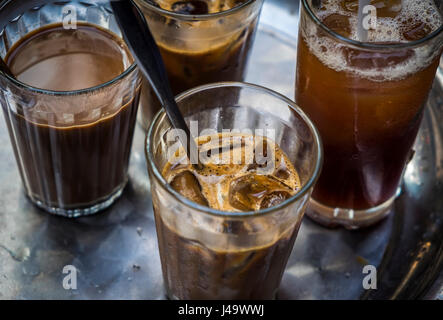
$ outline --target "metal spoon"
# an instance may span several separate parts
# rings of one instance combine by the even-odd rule
[[[198,151],[196,143],[192,136],[183,116],[178,107],[171,89],[164,64],[158,47],[149,29],[148,25],[144,16],[137,6],[130,0],[118,0],[110,2],[117,21],[121,28],[123,36],[137,63],[139,68],[148,80],[154,90],[173,126],[184,131],[188,140],[182,139],[180,134],[181,142],[191,163],[198,169],[202,169],[202,165],[198,159]],[[194,150],[194,154],[191,154],[191,150]]]

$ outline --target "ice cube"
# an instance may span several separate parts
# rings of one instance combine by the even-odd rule
[[[345,37],[349,37],[352,31],[350,23],[349,18],[348,16],[336,13],[332,13],[323,19],[323,23],[329,28],[339,34]]]
[[[182,195],[190,200],[195,202],[201,205],[208,206],[208,202],[202,193],[202,189],[200,184],[198,180],[192,172],[186,170],[181,172],[174,177],[170,183],[173,189],[178,192]]]
[[[432,32],[432,28],[428,25],[425,23],[421,21],[416,21],[418,22],[412,23],[408,26],[403,26],[403,30],[402,34],[404,38],[405,39],[409,41],[414,41],[419,40],[425,37]]]
[[[289,187],[273,177],[268,175],[248,174],[233,180],[230,185],[229,194],[229,203],[235,208],[242,211],[253,211],[258,210],[263,199],[269,194],[275,191],[279,191],[290,192]]]
[[[260,209],[264,209],[272,207],[277,205],[283,202],[287,199],[291,197],[291,194],[285,191],[274,191],[265,196],[262,201],[260,205]]]
[[[192,15],[206,14],[210,11],[208,9],[208,5],[205,1],[197,0],[187,0],[183,1],[178,1],[173,3],[171,7],[172,11],[176,12],[176,13]]]
[[[232,206],[237,209],[243,211],[254,211],[260,198],[262,198],[267,192],[266,188],[263,184],[259,182],[258,176],[251,174],[241,177],[231,182],[229,193],[229,201]]]

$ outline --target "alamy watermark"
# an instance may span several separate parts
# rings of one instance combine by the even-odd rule
[[[365,265],[362,270],[362,274],[365,275],[362,281],[362,287],[366,290],[377,290],[377,268],[373,265]],[[76,267],[72,265],[67,265],[63,268],[62,273],[65,274],[62,281],[62,285],[65,290],[77,290],[77,275],[78,271]]]
[[[365,5],[362,10],[362,26],[364,30],[376,30],[377,26],[377,9],[375,6],[371,5]]]
[[[362,273],[367,275],[363,278],[362,285],[365,290],[376,290],[377,288],[377,270],[375,266],[371,265],[365,265],[363,268]]]
[[[77,11],[75,6],[71,5],[67,5],[65,6],[64,6],[62,11],[63,15],[62,24],[63,24],[63,28],[67,30],[73,29],[77,29]]]
[[[62,273],[67,275],[63,278],[62,285],[65,290],[77,290],[77,269],[75,266],[71,265],[67,265],[63,268]]]

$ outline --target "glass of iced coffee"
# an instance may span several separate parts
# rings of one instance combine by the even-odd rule
[[[319,222],[329,226],[342,225],[349,228],[356,228],[373,224],[387,215],[396,196],[405,166],[413,154],[412,148],[422,119],[425,105],[439,62],[442,50],[443,36],[441,1],[388,0],[366,1],[366,6],[359,7],[359,0],[302,0],[296,76],[296,102],[311,118],[319,130],[324,144],[324,164],[322,173],[314,191],[308,215]]]
[[[65,3],[54,1],[41,1],[41,7],[29,2],[5,1],[0,11],[1,27],[0,54],[15,76],[0,75],[0,101],[26,194],[35,205],[51,213],[71,217],[93,214],[111,205],[121,194],[128,180],[127,171],[140,94],[141,78],[130,53],[121,36],[108,1],[72,1]]]
[[[162,55],[174,95],[194,87],[205,84],[220,81],[243,81],[248,58],[253,41],[263,0],[185,0],[181,1],[169,0],[135,0],[144,14]],[[161,107],[148,83],[144,81],[141,102],[141,118],[143,126],[147,128],[153,117]]]
[[[322,152],[318,133],[312,123],[292,101],[266,88],[242,83],[226,82],[207,85],[192,89],[178,96],[177,102],[189,125],[196,142],[195,159],[199,158],[199,166],[190,161],[177,139],[179,135],[172,127],[163,110],[157,114],[148,132],[146,149],[162,268],[167,295],[172,299],[274,299],[292,248],[310,195],[321,168]]]

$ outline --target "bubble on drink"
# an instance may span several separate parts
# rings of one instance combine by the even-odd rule
[[[296,169],[283,151],[274,142],[267,138],[251,135],[224,133],[207,136],[202,136],[196,139],[199,149],[199,154],[204,156],[204,169],[198,170],[189,164],[182,165],[184,149],[179,149],[163,169],[163,175],[175,190],[187,198],[197,203],[208,206],[214,209],[231,212],[255,211],[277,205],[295,194],[302,186]]]
[[[418,40],[430,34],[442,25],[443,19],[433,1],[397,0],[393,1],[377,0],[370,3],[376,8],[377,18],[376,28],[368,30],[367,42],[374,43],[405,43]],[[420,47],[412,49],[399,61],[392,61],[383,57],[369,67],[366,67],[351,57],[345,45],[331,39],[323,31],[318,32],[316,26],[311,26],[310,30],[305,30],[307,34],[303,37],[308,47],[322,63],[334,70],[350,72],[373,81],[390,81],[399,80],[422,69],[426,64],[418,63],[423,56],[427,56],[427,52],[423,52],[424,48]],[[321,2],[321,7],[314,12],[326,26],[340,35],[358,41],[358,0],[331,0]],[[437,51],[429,58],[428,65],[432,63],[434,58],[441,53]]]

